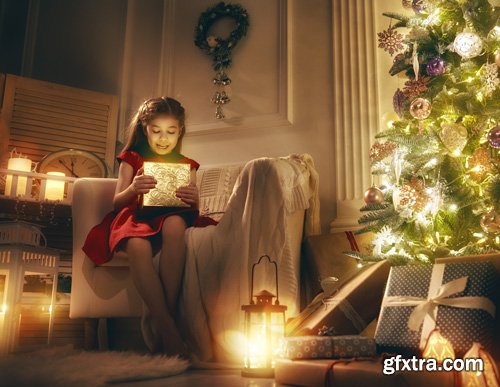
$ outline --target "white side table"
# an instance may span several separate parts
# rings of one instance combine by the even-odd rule
[[[47,345],[51,344],[53,325],[53,314],[52,309],[55,305],[59,262],[59,251],[45,247],[45,238],[38,227],[30,223],[18,221],[0,222],[0,355],[14,351],[19,341],[20,314],[25,275],[44,274],[49,275],[52,280],[52,288],[48,307],[49,319],[47,339]]]

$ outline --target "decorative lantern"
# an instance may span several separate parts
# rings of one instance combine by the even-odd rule
[[[498,387],[500,384],[499,373],[494,361],[489,353],[478,342],[474,342],[472,346],[464,356],[464,361],[469,358],[476,359],[481,359],[483,363],[483,371],[472,370],[468,371],[463,370],[460,374],[460,385],[463,386],[492,387]]]
[[[437,328],[430,333],[422,355],[423,358],[434,358],[440,365],[446,358],[455,359],[455,355],[454,350],[450,341],[443,337],[440,333],[439,329]]]
[[[242,376],[255,377],[266,377],[270,378],[274,377],[274,363],[280,352],[285,330],[285,311],[288,307],[279,303],[277,263],[271,260],[269,256],[263,255],[252,267],[250,298],[249,305],[242,305],[242,309],[245,313],[245,336],[246,340],[245,365],[242,371]],[[255,266],[259,264],[263,258],[266,258],[275,266],[276,296],[266,290],[264,290],[254,295],[253,292]],[[276,297],[276,300],[273,305],[272,299]],[[255,296],[256,301],[252,300]]]

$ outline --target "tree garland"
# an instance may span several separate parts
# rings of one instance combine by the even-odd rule
[[[228,4],[221,2],[213,7],[209,8],[201,14],[195,30],[195,45],[212,58],[212,66],[216,71],[229,68],[232,64],[231,53],[234,48],[241,39],[246,35],[249,25],[249,20],[247,12],[240,4]],[[210,29],[215,23],[225,17],[230,17],[234,19],[237,25],[236,29],[232,31],[227,39],[213,36],[207,36]]]

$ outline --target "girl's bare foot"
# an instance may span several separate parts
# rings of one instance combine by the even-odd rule
[[[171,318],[169,321],[164,321],[158,328],[161,338],[164,353],[170,356],[178,356],[184,359],[189,359],[189,353],[186,346],[183,341],[174,322]]]

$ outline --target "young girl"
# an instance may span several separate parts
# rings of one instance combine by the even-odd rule
[[[199,222],[198,201],[198,190],[195,183],[196,173],[199,163],[180,154],[181,143],[185,130],[185,110],[177,100],[167,97],[161,97],[147,100],[140,106],[129,127],[129,139],[124,149],[117,157],[119,164],[118,180],[113,201],[114,211],[106,216],[102,223],[92,229],[85,242],[83,249],[87,256],[95,262],[101,264],[111,259],[115,252],[124,250],[129,260],[131,273],[135,286],[151,313],[155,327],[161,339],[153,351],[163,351],[169,355],[178,354],[187,358],[187,351],[175,323],[176,306],[184,270],[186,249],[184,238],[185,229],[197,221],[203,225],[216,224],[205,218],[203,222]],[[147,216],[141,215],[138,205],[139,195],[146,193],[156,185],[155,177],[143,174],[143,160],[176,163],[188,163],[191,167],[191,183],[187,186],[179,188],[176,192],[176,196],[189,205],[189,208],[165,208],[162,212]],[[159,274],[154,270],[152,258],[161,248]]]

